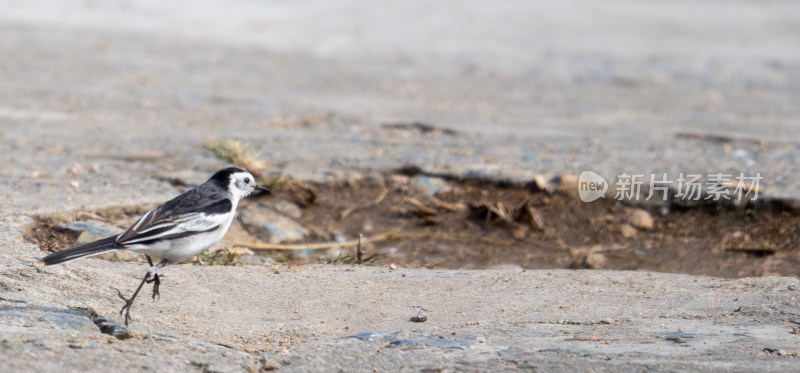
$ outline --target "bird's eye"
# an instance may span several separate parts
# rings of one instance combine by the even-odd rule
[[[247,176],[244,180],[245,183],[248,184],[250,183],[250,178],[248,177]]]

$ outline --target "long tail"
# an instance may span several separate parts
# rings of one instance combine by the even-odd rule
[[[116,250],[121,248],[115,242],[118,235],[114,235],[94,242],[87,243],[64,250],[51,254],[41,259],[46,265],[54,265],[81,258],[101,254],[107,252]]]

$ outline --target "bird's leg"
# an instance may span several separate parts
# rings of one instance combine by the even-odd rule
[[[160,284],[160,280],[158,275],[159,274],[155,273],[152,279],[146,280],[147,283],[154,283],[152,297],[154,301],[157,296],[160,296],[159,289]],[[154,265],[152,260],[150,256],[149,255],[145,255],[149,264],[152,268]]]
[[[125,301],[125,304],[120,311],[121,316],[125,311],[125,325],[128,326],[130,319],[130,310],[132,305],[145,283],[154,283],[153,293],[153,299],[158,293],[158,289],[160,282],[157,272],[168,263],[166,259],[162,260],[156,265],[152,265],[151,257],[147,256],[148,261],[151,265],[144,277],[132,296],[129,298],[125,298],[119,290],[117,290],[119,297]]]
[[[130,318],[130,310],[132,305],[145,283],[148,282],[150,276],[150,272],[147,272],[144,278],[137,288],[133,295],[129,298],[125,298],[120,291],[116,289],[120,298],[125,301],[125,304],[120,311],[121,316],[125,310],[125,325],[128,326]]]

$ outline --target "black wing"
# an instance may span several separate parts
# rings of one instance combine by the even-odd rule
[[[210,191],[202,186],[198,188],[188,191],[148,212],[133,225],[117,237],[116,243],[120,245],[143,244],[156,240],[182,237],[215,229],[224,223],[228,217],[226,213],[230,212],[233,206],[231,200],[227,195],[214,191]]]

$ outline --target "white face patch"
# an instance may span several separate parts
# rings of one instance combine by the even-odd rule
[[[249,173],[243,172],[232,174],[230,176],[230,184],[229,184],[231,193],[237,198],[240,199],[245,197],[253,192],[255,184],[254,177]],[[244,182],[249,180],[249,183]]]

